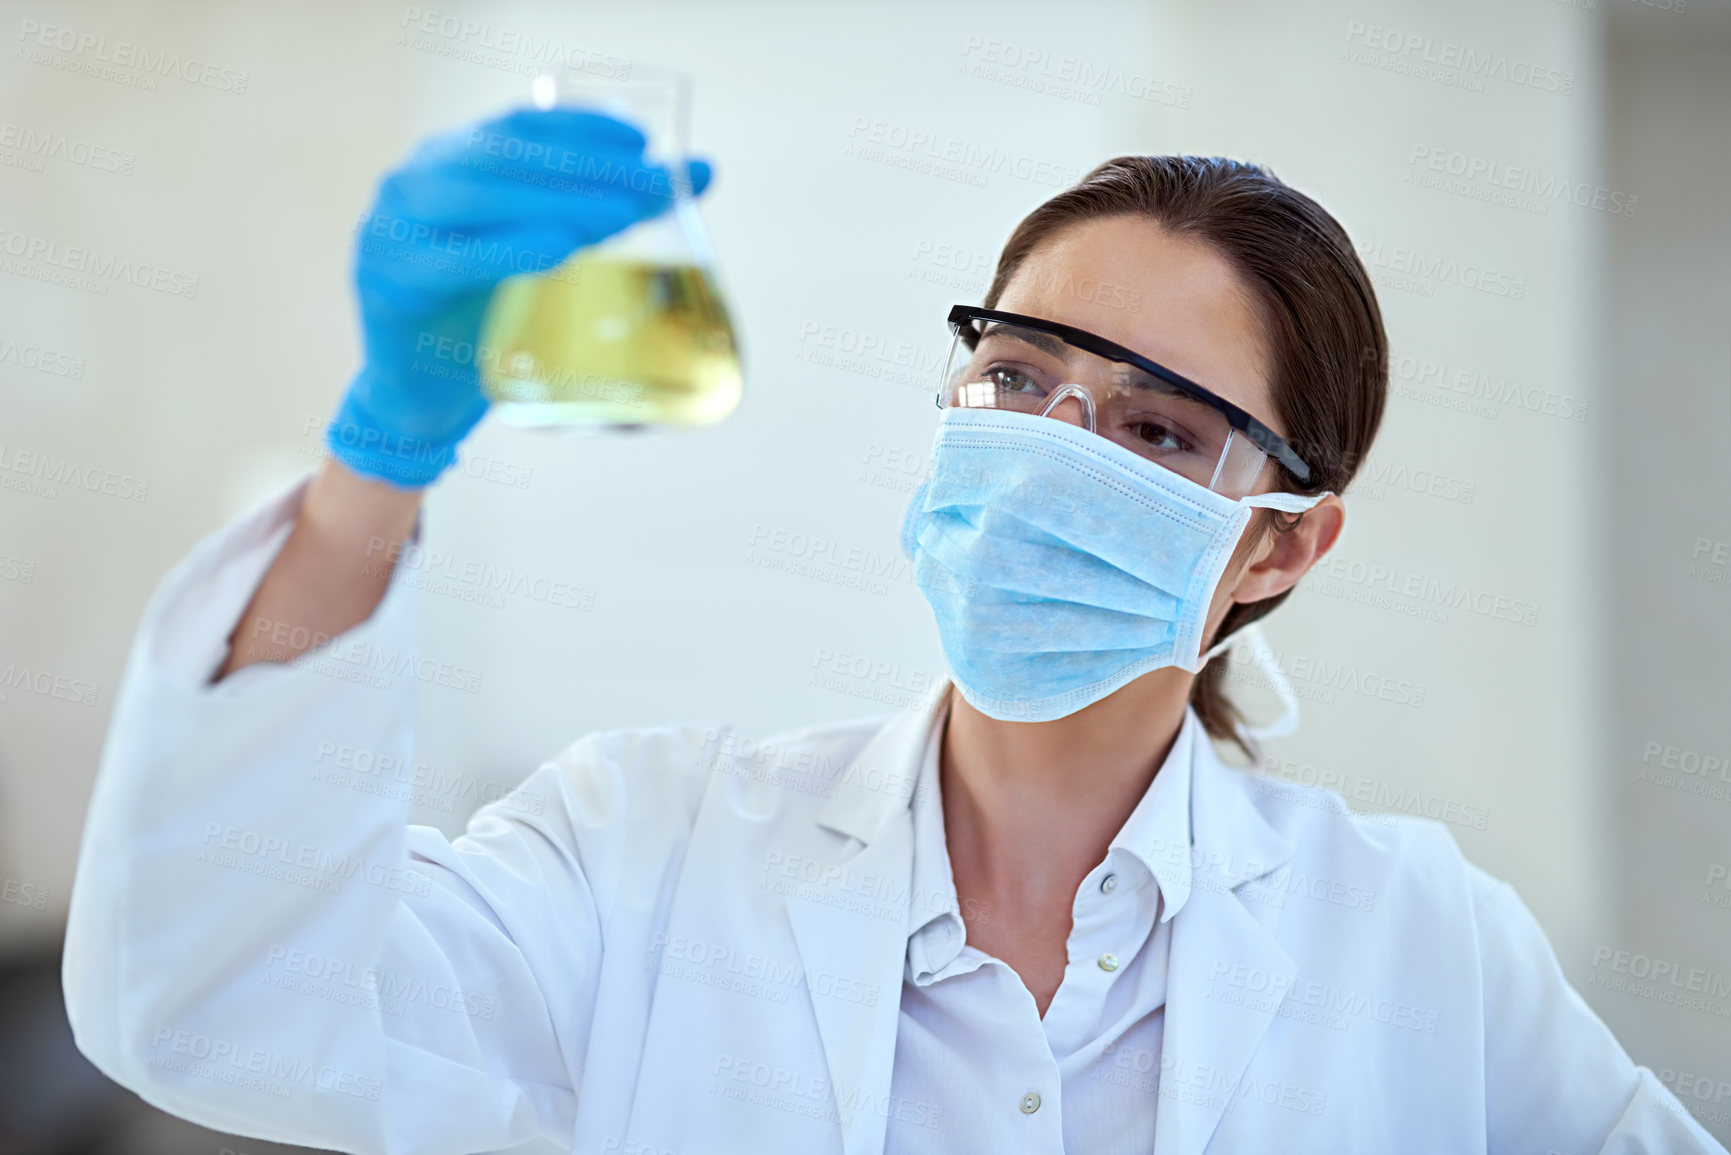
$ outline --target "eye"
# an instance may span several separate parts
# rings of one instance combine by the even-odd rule
[[[981,375],[982,379],[994,385],[1001,393],[1042,395],[1045,391],[1031,376],[1013,367],[1002,365],[994,365],[987,368]]]
[[[1190,442],[1170,426],[1156,421],[1143,421],[1132,426],[1133,434],[1150,448],[1163,452],[1182,452],[1192,449]]]

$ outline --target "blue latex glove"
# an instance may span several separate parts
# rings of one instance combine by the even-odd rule
[[[474,353],[491,289],[509,275],[550,270],[578,248],[589,246],[672,207],[667,170],[644,159],[645,138],[635,127],[601,114],[563,108],[522,111],[426,141],[379,185],[374,205],[357,232],[354,276],[361,313],[364,360],[328,429],[325,440],[334,456],[360,475],[412,489],[429,485],[456,460],[456,446],[487,411]],[[711,167],[699,159],[688,162],[694,194],[709,185]]]

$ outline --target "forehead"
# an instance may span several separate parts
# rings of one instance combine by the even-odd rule
[[[1045,240],[1024,259],[995,306],[1002,310],[1041,317],[1081,328],[1150,357],[1249,411],[1281,434],[1270,394],[1271,367],[1257,303],[1227,259],[1202,241],[1172,233],[1143,217],[1119,216],[1072,225]]]

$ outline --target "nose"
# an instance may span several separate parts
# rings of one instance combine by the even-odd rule
[[[1095,430],[1095,418],[1093,397],[1082,386],[1075,384],[1066,384],[1054,392],[1041,411],[1041,415],[1051,417],[1080,427],[1091,432]]]

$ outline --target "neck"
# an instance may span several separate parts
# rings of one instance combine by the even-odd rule
[[[946,838],[958,891],[1011,908],[1060,904],[1066,918],[1080,880],[1105,857],[1111,842],[1151,784],[1173,745],[1185,714],[1194,675],[1168,668],[1151,672],[1076,713],[1054,721],[1035,723],[1000,721],[979,712],[954,691],[942,749],[941,784]]]

